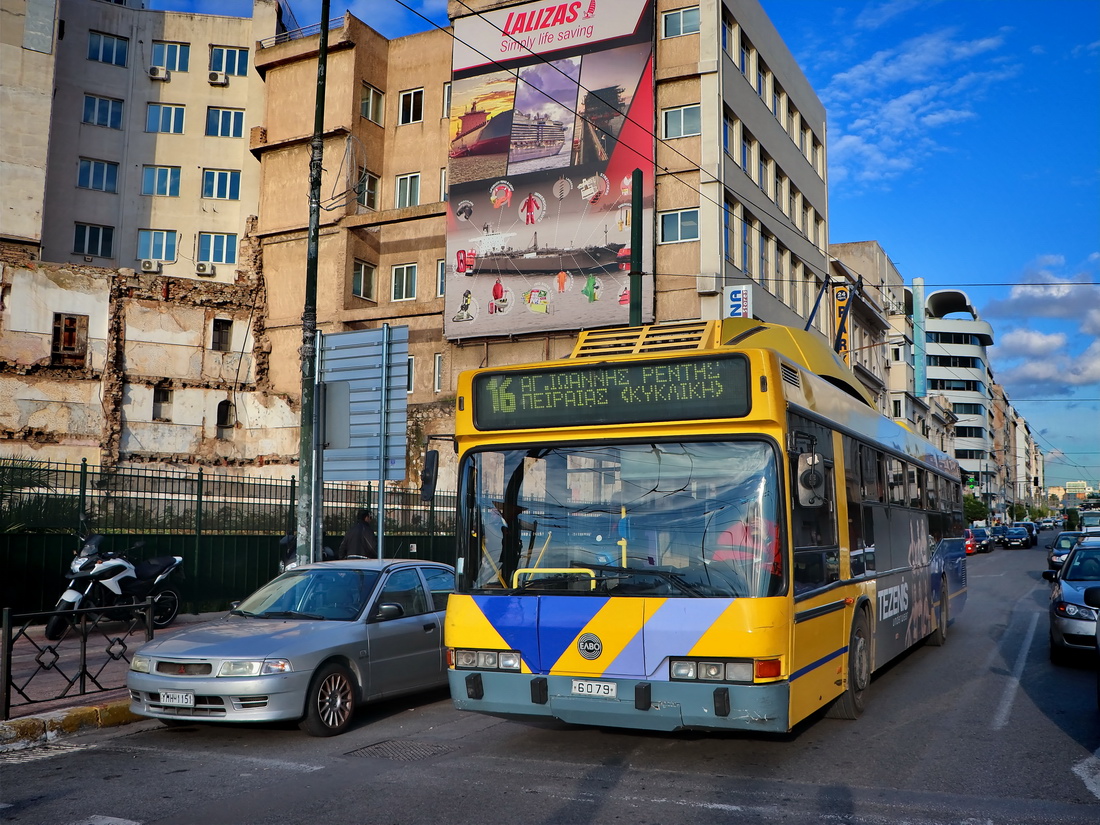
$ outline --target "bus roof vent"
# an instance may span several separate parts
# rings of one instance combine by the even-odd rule
[[[799,371],[794,367],[786,363],[780,363],[782,381],[799,388],[801,384]]]
[[[634,327],[583,331],[570,358],[594,358],[620,355],[660,353],[666,351],[681,351],[687,349],[712,349],[717,345],[720,323],[715,321],[689,321]]]

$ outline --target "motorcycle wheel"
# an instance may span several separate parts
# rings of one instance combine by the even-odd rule
[[[154,628],[165,628],[173,622],[178,614],[180,599],[179,594],[171,588],[165,588],[154,596],[153,613],[153,622]]]
[[[69,617],[60,613],[55,613],[47,622],[44,633],[46,639],[50,641],[56,641],[61,639],[67,629],[70,625],[70,621]],[[67,611],[71,610],[75,607],[75,603],[67,600],[61,599],[56,606],[56,611]]]

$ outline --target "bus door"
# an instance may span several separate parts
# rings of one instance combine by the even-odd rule
[[[791,724],[802,718],[842,691],[846,660],[844,656],[850,632],[850,608],[841,592],[833,585],[840,580],[840,551],[837,537],[834,471],[832,462],[815,453],[803,453],[797,457],[796,476],[793,484],[791,533],[793,551],[791,585],[794,590],[794,624],[790,674],[791,704]]]

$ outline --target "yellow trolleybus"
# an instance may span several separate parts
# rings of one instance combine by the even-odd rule
[[[872,672],[922,639],[940,645],[966,597],[959,466],[930,443],[879,414],[845,364],[813,335],[792,328],[732,319],[587,332],[568,359],[466,372],[460,377],[456,407],[458,466],[457,585],[445,618],[450,687],[457,708],[510,717],[552,717],[565,722],[659,730],[688,728],[785,731],[827,704],[834,715],[853,719],[862,711]]]

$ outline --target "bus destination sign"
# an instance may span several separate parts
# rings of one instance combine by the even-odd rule
[[[748,363],[744,356],[733,354],[717,357],[589,365],[483,373],[475,376],[473,384],[474,425],[481,430],[499,430],[742,417],[749,412]]]

